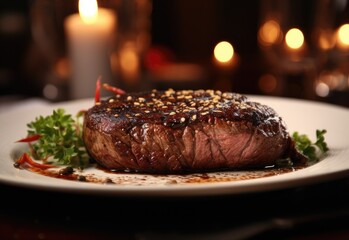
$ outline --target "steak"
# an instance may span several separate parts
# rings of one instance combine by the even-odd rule
[[[210,90],[187,90],[175,91],[171,89],[165,91],[154,91],[120,94],[98,102],[85,113],[83,131],[83,140],[90,156],[102,166],[110,170],[132,172],[157,173],[184,173],[223,170],[237,170],[251,168],[259,168],[275,164],[277,159],[289,158],[293,161],[304,161],[304,156],[298,153],[281,117],[270,107],[259,103],[250,101],[246,96],[235,93]]]

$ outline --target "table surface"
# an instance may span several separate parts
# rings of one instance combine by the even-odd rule
[[[149,239],[275,239],[349,239],[349,178],[337,180],[308,186],[260,193],[204,197],[113,197],[57,192],[18,187],[0,184],[1,201],[0,216],[0,239]]]

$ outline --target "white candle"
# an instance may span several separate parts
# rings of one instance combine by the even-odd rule
[[[95,83],[99,75],[102,76],[102,81],[112,83],[112,76],[110,64],[110,57],[114,35],[116,30],[116,14],[111,10],[98,8],[96,0],[79,0],[79,14],[69,15],[65,21],[65,28],[67,35],[68,48],[72,73],[72,77],[70,85],[70,93],[72,99],[85,98],[94,97]]]

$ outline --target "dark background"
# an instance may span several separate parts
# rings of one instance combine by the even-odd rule
[[[152,0],[151,29],[151,47],[161,47],[170,52],[173,60],[177,62],[186,62],[198,64],[206,71],[209,83],[200,87],[213,87],[215,82],[220,77],[212,63],[212,54],[214,46],[220,41],[225,40],[233,44],[235,51],[239,57],[239,66],[232,72],[223,76],[230,82],[229,90],[248,94],[279,95],[287,97],[304,98],[308,97],[301,94],[288,94],[284,92],[273,93],[264,91],[259,87],[258,82],[262,75],[269,72],[270,67],[259,47],[257,39],[257,34],[260,23],[260,14],[263,2],[255,0],[248,1],[208,0],[203,1],[195,0],[186,1],[182,0]],[[40,74],[46,63],[37,53],[36,47],[32,37],[31,20],[31,7],[35,1],[29,1],[14,0],[12,1],[1,1],[0,6],[0,96],[17,95],[23,97],[42,97],[43,80]],[[325,98],[316,97],[311,100],[323,101],[345,106],[349,105],[349,95],[347,91]],[[12,28],[5,24],[7,16],[15,16],[17,24]],[[308,1],[306,9],[301,9],[311,14],[313,1]],[[290,76],[295,80],[300,76]],[[297,83],[300,79],[293,81]],[[58,100],[67,100],[63,98]]]
[[[234,82],[232,90],[245,93],[261,93],[258,89],[257,82],[263,67],[263,56],[261,56],[257,42],[257,34],[259,22],[260,1],[230,1],[226,0],[214,1],[201,1],[197,0],[191,1],[173,1],[153,1],[153,8],[152,35],[154,45],[164,45],[170,48],[181,61],[187,61],[198,62],[206,65],[211,64],[213,47],[219,42],[225,40],[233,44],[235,52],[241,56],[241,62],[238,70],[230,80]]]

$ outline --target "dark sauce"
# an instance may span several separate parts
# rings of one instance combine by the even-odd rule
[[[299,164],[292,166],[286,166],[281,167],[275,166],[268,166],[262,169],[239,170],[235,171],[205,172],[190,173],[176,174],[152,174],[132,173],[129,174],[141,174],[146,176],[149,175],[160,178],[170,178],[168,182],[169,184],[183,183],[198,183],[221,182],[226,182],[246,180],[267,177],[288,173],[296,171],[302,169],[307,166],[303,164]],[[96,168],[106,173],[111,174],[124,174],[130,172],[126,172],[120,171],[107,169],[97,164]],[[178,178],[180,181],[173,179],[174,178]],[[145,177],[144,181],[148,180]]]
[[[54,171],[45,169],[41,169],[32,167],[26,169],[28,170],[37,173],[41,175],[47,176],[49,177],[61,179],[70,180],[76,181],[80,175],[75,173],[66,174],[62,174],[61,170],[59,171]]]
[[[150,178],[154,181],[154,179],[159,180],[159,182],[163,182],[167,185],[176,184],[193,184],[210,183],[227,182],[240,181],[274,176],[293,172],[305,168],[307,165],[299,165],[282,167],[274,166],[268,166],[262,169],[239,170],[235,171],[200,172],[196,173],[174,174],[154,174],[132,173],[106,169],[98,165],[93,167],[105,174],[85,174],[83,170],[76,171],[76,170],[70,167],[62,168],[58,170],[46,169],[41,169],[30,167],[24,169],[37,173],[44,176],[60,179],[90,183],[104,184],[133,185],[147,185]],[[127,179],[123,178],[127,173]],[[104,175],[108,173],[108,177]]]

